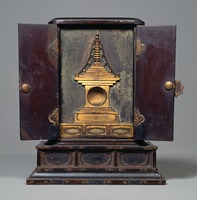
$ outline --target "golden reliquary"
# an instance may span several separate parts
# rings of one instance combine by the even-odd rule
[[[182,95],[183,89],[181,82],[175,80],[175,48],[176,26],[158,26],[152,27],[144,26],[144,22],[138,19],[132,18],[57,18],[52,20],[47,24],[19,24],[19,61],[20,83],[20,135],[22,140],[45,140],[36,146],[37,152],[37,167],[27,180],[27,184],[166,184],[165,180],[158,172],[156,165],[156,153],[157,147],[146,140],[173,141],[173,126],[174,96]]]

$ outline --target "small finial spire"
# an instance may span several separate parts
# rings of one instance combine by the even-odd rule
[[[95,35],[95,39],[99,40],[99,33],[96,33]]]
[[[99,33],[96,33],[95,35],[94,50],[94,62],[100,62],[100,46]]]

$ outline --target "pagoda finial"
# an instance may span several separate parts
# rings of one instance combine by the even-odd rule
[[[89,57],[86,63],[81,68],[76,74],[75,72],[75,80],[78,80],[79,78],[80,77],[85,76],[87,71],[91,71],[94,68],[102,73],[102,69],[100,68],[102,68],[108,73],[112,75],[109,75],[118,79],[116,80],[120,80],[120,78],[119,74],[116,74],[112,68],[109,65],[107,61],[106,56],[105,56],[103,47],[102,42],[101,42],[99,37],[99,33],[98,32],[94,34],[94,38],[93,42],[89,56]],[[97,74],[99,73],[97,72],[96,72]]]
[[[94,62],[100,62],[100,46],[99,33],[97,33],[95,34],[94,47]]]

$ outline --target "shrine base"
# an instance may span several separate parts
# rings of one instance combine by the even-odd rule
[[[157,146],[150,143],[140,142],[135,142],[131,140],[125,140],[121,139],[115,140],[98,140],[89,139],[85,140],[75,140],[52,142],[41,142],[37,147],[37,167],[26,181],[27,184],[99,184],[105,184],[109,185],[113,184],[124,185],[132,184],[153,185],[161,185],[166,184],[165,180],[158,172],[156,166],[156,154]]]

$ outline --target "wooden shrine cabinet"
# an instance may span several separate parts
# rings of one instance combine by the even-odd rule
[[[144,26],[144,22],[138,19],[128,18],[97,18],[93,19],[87,18],[58,18],[52,20],[47,24],[19,24],[19,57],[20,87],[20,135],[22,140],[47,140],[37,145],[37,167],[27,180],[27,184],[165,184],[165,180],[158,172],[156,166],[156,153],[157,147],[146,140],[173,141],[174,96],[181,94],[183,87],[179,81],[175,81],[175,48],[176,26],[158,26],[150,27]]]

